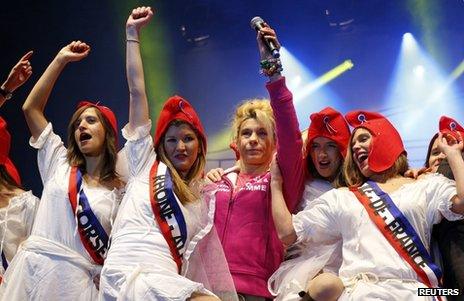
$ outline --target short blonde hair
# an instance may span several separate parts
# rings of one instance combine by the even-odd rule
[[[355,186],[359,186],[368,180],[361,172],[356,164],[353,159],[353,154],[351,144],[356,130],[354,130],[350,138],[350,145],[347,149],[347,154],[345,158],[342,171],[344,180],[348,187]],[[384,177],[386,179],[399,175],[403,175],[409,168],[407,157],[405,153],[402,153],[396,160],[394,164],[389,168],[385,171],[381,173]],[[340,188],[340,182],[336,182],[336,186]]]
[[[273,142],[276,140],[275,135],[275,121],[272,108],[269,100],[265,99],[250,99],[242,102],[236,109],[232,122],[233,137],[233,141],[237,142],[239,135],[242,123],[246,120],[251,118],[256,120],[264,124],[268,132],[272,138]]]

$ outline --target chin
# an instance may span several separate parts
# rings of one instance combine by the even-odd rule
[[[321,171],[318,170],[319,175],[324,178],[330,178],[332,175],[332,173],[325,170]]]
[[[259,158],[248,158],[247,163],[255,165],[259,165],[263,163],[261,162],[264,161]]]
[[[92,152],[91,150],[87,150],[83,149],[85,150],[80,149],[81,153],[85,156],[90,157],[96,157],[100,155],[102,153],[98,152]]]
[[[191,169],[189,168],[183,164],[179,164],[181,165],[174,165],[174,167],[179,174],[186,173]]]
[[[361,170],[362,175],[367,178],[368,178],[373,175],[373,172],[371,171],[367,168],[363,170]]]

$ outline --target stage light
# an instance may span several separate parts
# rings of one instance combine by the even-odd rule
[[[413,72],[416,77],[421,79],[424,78],[425,70],[424,66],[420,65],[418,65],[413,68]]]
[[[412,34],[408,33],[403,35],[403,39],[394,74],[386,98],[385,107],[389,108],[388,112],[384,112],[395,125],[400,132],[404,140],[410,162],[414,167],[423,164],[429,140],[438,129],[438,121],[441,115],[455,116],[456,112],[460,111],[456,88],[453,84],[454,80],[464,72],[464,63],[460,65],[448,76],[427,52],[417,42]]]
[[[289,85],[294,97],[293,99],[301,129],[307,128],[309,124],[309,115],[314,112],[320,111],[323,107],[330,106],[342,109],[343,104],[338,96],[334,94],[331,90],[325,87],[327,83],[333,80],[354,66],[351,60],[347,60],[319,77],[317,77],[286,48],[282,47],[280,51],[282,63],[284,67],[283,74],[287,79],[291,79]]]
[[[413,37],[411,33],[409,32],[407,32],[403,34],[403,38],[412,38]]]
[[[406,41],[414,41],[413,35],[411,33],[407,32],[403,34],[403,39]]]
[[[331,106],[343,111],[343,103],[337,95],[327,88],[323,86],[355,66],[351,60],[347,60],[319,77],[314,76],[303,63],[302,63],[283,46],[280,51],[283,68],[283,74],[287,79],[287,85],[292,92],[294,97],[293,99],[297,114],[301,130],[306,129],[309,125],[309,115],[322,109],[327,106]],[[232,135],[229,129],[224,129],[209,139],[208,144],[208,154],[209,158],[214,158],[212,156],[220,153],[227,154],[228,158],[233,154],[228,147],[231,141]]]
[[[299,75],[297,75],[293,77],[289,84],[289,89],[293,89],[298,87],[301,84],[302,80],[301,76]]]

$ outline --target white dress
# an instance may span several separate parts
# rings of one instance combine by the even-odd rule
[[[21,246],[6,272],[0,290],[0,300],[96,300],[99,294],[92,279],[101,271],[101,266],[95,264],[84,247],[78,233],[76,219],[71,207],[68,195],[69,174],[71,169],[66,158],[66,149],[63,144],[60,137],[53,133],[52,125],[49,123],[36,141],[30,140],[30,145],[38,149],[38,165],[44,188],[31,235]],[[101,187],[87,187],[84,181],[83,188],[92,209],[107,233],[110,233],[112,220],[116,212],[121,195],[117,189],[111,190]]]
[[[126,191],[113,227],[110,249],[101,274],[100,287],[101,299],[107,300],[186,300],[194,291],[212,295],[201,283],[195,282],[179,274],[177,266],[172,256],[168,245],[155,219],[152,209],[149,196],[149,174],[156,157],[153,146],[153,140],[150,134],[151,122],[130,132],[127,125],[123,130],[123,137],[127,139],[126,148],[129,171],[129,180],[126,187]],[[188,261],[189,252],[195,247],[196,242],[206,234],[201,232],[195,235],[193,233],[198,232],[198,224],[191,209],[184,205],[176,198],[186,221],[188,237],[183,262],[183,269]],[[210,228],[213,223],[214,212],[210,212]]]
[[[417,288],[426,286],[420,282],[417,275],[407,263],[402,259],[384,237],[369,217],[367,212],[352,192],[345,188],[330,191],[314,201],[309,208],[293,216],[293,222],[297,236],[297,241],[305,241],[309,243],[313,240],[325,241],[342,237],[343,243],[342,249],[343,260],[339,275],[345,286],[345,290],[339,300],[433,300],[433,297],[417,297]],[[389,194],[395,204],[402,212],[412,225],[427,249],[429,250],[431,232],[432,226],[440,221],[443,216],[449,220],[463,219],[463,216],[454,213],[450,210],[452,197],[456,195],[455,182],[437,174],[431,174],[413,183],[406,184],[394,192]]]
[[[25,191],[18,195],[11,198],[7,207],[0,208],[0,252],[3,252],[8,264],[11,262],[18,249],[19,245],[30,235],[32,228],[39,200],[36,196],[33,195],[31,191]],[[0,264],[0,275],[3,277],[4,272],[3,265]]]
[[[304,241],[294,244],[287,249],[286,258],[279,267],[268,280],[268,289],[275,297],[275,301],[298,301],[302,298],[297,294],[301,291],[306,290],[307,283],[320,271],[333,273],[337,275],[341,264],[341,239],[336,239],[315,243],[308,243]],[[334,189],[330,182],[320,179],[315,179],[306,182],[302,200],[298,209],[300,211],[310,207],[314,200],[330,190]]]

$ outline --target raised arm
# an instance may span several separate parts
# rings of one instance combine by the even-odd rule
[[[449,165],[453,173],[455,179],[457,195],[452,199],[452,204],[451,211],[459,214],[464,215],[464,161],[462,156],[463,146],[463,138],[459,132],[457,132],[458,136],[457,142],[452,140],[454,140],[452,137],[448,137],[449,142],[444,138],[442,133],[439,133],[438,140],[438,146],[441,151],[446,155]]]
[[[258,33],[257,39],[263,73],[269,76],[269,81],[266,86],[269,92],[271,103],[276,124],[277,150],[277,156],[283,177],[283,192],[285,197],[285,201],[290,211],[294,213],[301,199],[304,188],[305,167],[302,156],[302,148],[303,144],[299,128],[297,117],[294,106],[292,93],[287,88],[285,82],[285,78],[281,76],[280,71],[281,63],[273,58],[263,39],[272,40],[277,47],[280,48],[280,44],[277,38],[275,31],[266,24],[263,24],[263,28]]]
[[[293,224],[292,220],[292,216],[286,204],[282,188],[283,180],[278,163],[275,155],[271,165],[271,185],[272,207],[272,214],[274,222],[278,235],[279,239],[287,246],[293,244],[297,238],[295,230]]]
[[[141,28],[148,24],[154,14],[150,7],[139,7],[133,10],[127,21],[126,26],[126,66],[127,78],[130,96],[129,121],[129,126],[133,129],[147,123],[149,119],[148,101],[145,89],[143,66],[140,50],[140,38],[139,33]]]
[[[47,68],[33,88],[23,105],[23,109],[27,123],[29,127],[31,134],[34,138],[38,138],[46,126],[48,122],[44,115],[45,106],[56,81],[67,63],[81,60],[89,54],[90,48],[86,43],[79,41],[74,41],[62,48]]]
[[[12,93],[21,86],[28,80],[32,73],[32,67],[29,60],[33,53],[33,51],[30,51],[24,55],[12,69],[9,74],[7,78],[0,88],[1,89],[0,98],[0,108],[6,100],[10,98]]]
[[[264,40],[272,41],[280,51],[281,45],[277,38],[276,33],[267,23],[263,23],[263,27],[257,33],[257,38],[258,47],[260,55],[261,65],[263,74],[269,77],[269,81],[272,82],[276,81],[282,78],[281,71],[281,66],[280,59],[274,59],[271,52],[265,44]]]

